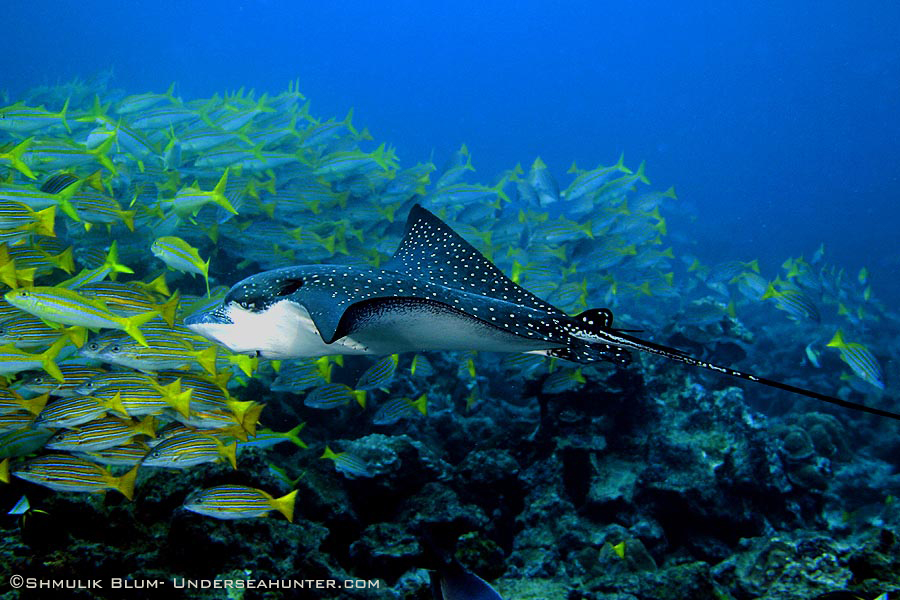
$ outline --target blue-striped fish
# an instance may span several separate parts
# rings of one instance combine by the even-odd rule
[[[133,467],[141,462],[150,449],[150,446],[144,442],[132,442],[132,443],[90,452],[83,452],[77,451],[72,454],[96,463],[111,466],[122,466]]]
[[[43,374],[37,374],[29,376],[16,383],[15,387],[21,391],[36,394],[48,393],[57,396],[71,396],[76,394],[75,390],[95,376],[107,372],[103,368],[70,362],[66,362],[58,365],[63,378],[62,382]]]
[[[377,425],[388,425],[393,424],[401,420],[415,418],[427,414],[427,395],[423,394],[415,400],[404,397],[397,398],[389,400],[380,406],[373,417],[372,422]]]
[[[0,374],[14,374],[26,370],[41,368],[57,380],[61,382],[65,380],[63,375],[55,361],[61,351],[68,343],[68,338],[60,338],[45,351],[41,353],[33,354],[18,349],[10,345],[0,346]]]
[[[0,323],[0,344],[11,344],[17,348],[24,349],[46,347],[62,337],[68,338],[77,347],[81,347],[87,339],[87,331],[84,327],[74,326],[59,329],[51,327],[40,319],[28,314],[21,314]]]
[[[233,206],[225,195],[225,189],[227,184],[229,172],[227,168],[218,182],[212,190],[208,191],[201,190],[198,186],[185,187],[180,189],[172,200],[166,201],[162,204],[166,209],[170,209],[178,215],[184,217],[191,215],[196,216],[201,208],[207,204],[212,203],[216,204],[233,214],[238,214]]]
[[[399,355],[393,354],[379,360],[367,369],[359,378],[355,386],[356,390],[372,390],[382,388],[390,384],[393,379],[399,360]]]
[[[434,368],[429,360],[426,356],[419,354],[413,355],[413,357],[410,367],[410,373],[413,377],[417,377],[426,379],[432,376],[435,372]]]
[[[151,338],[146,345],[138,345],[127,339],[107,344],[92,356],[101,360],[146,372],[153,372],[166,369],[189,368],[198,365],[211,374],[216,374],[216,346],[210,346],[197,351],[188,343],[177,340],[165,340],[157,338]],[[81,355],[90,356],[83,347]],[[90,343],[84,347],[89,348]]]
[[[135,417],[140,416],[161,414],[170,408],[187,418],[190,413],[190,406],[193,390],[189,389],[182,391],[180,385],[180,380],[176,380],[164,386],[159,385],[151,379],[141,383],[120,382],[112,386],[108,386],[94,392],[93,397],[102,402],[114,405],[120,404],[126,410],[128,415]]]
[[[26,399],[13,390],[5,388],[0,388],[0,414],[12,412],[16,412],[24,410],[34,415],[38,415],[44,408],[49,398],[49,394],[42,394],[42,395]]]
[[[30,107],[20,102],[0,109],[0,130],[18,134],[22,134],[45,130],[61,125],[71,134],[71,129],[66,119],[66,114],[69,102],[68,97],[59,113],[51,113],[42,106],[38,107]]]
[[[774,286],[780,282],[776,281],[768,285],[761,299],[773,299],[778,308],[788,313],[794,320],[805,319],[810,319],[816,322],[821,320],[820,314],[813,300],[806,294],[798,289],[781,285],[779,289]]]
[[[560,394],[566,392],[575,390],[583,386],[587,382],[579,369],[563,368],[565,369],[559,369],[549,375],[544,381],[542,385],[542,393],[549,394]]]
[[[344,384],[328,383],[317,387],[308,394],[304,399],[304,404],[310,408],[325,409],[332,409],[347,405],[355,399],[364,407],[365,397],[365,391],[356,392]]]
[[[180,297],[177,291],[172,297],[162,302],[158,300],[158,296],[135,284],[109,281],[98,281],[78,286],[78,292],[86,296],[103,301],[112,312],[125,316],[130,316],[151,311],[156,311],[169,327],[173,327]],[[143,329],[145,336],[148,329]]]
[[[105,469],[91,462],[66,454],[52,453],[29,460],[15,466],[10,472],[14,476],[58,491],[98,493],[110,489],[117,490],[130,500],[133,498],[135,480],[138,468],[137,466],[125,474],[119,477],[114,476]]]
[[[143,460],[143,466],[183,469],[200,464],[226,459],[236,470],[236,443],[224,444],[215,437],[192,431],[184,431],[169,437],[165,440],[155,445]]]
[[[73,428],[98,419],[114,411],[126,419],[129,415],[118,396],[108,399],[101,399],[88,396],[74,396],[55,399],[44,408],[34,421],[35,426],[50,428]]]
[[[63,288],[44,286],[38,286],[28,289],[22,288],[7,292],[4,297],[11,304],[42,319],[63,324],[81,326],[92,328],[107,328],[125,331],[142,345],[148,345],[139,327],[158,315],[153,311],[131,317],[121,317],[112,313],[102,301],[86,297],[74,291]]]
[[[35,420],[35,415],[25,410],[13,411],[0,413],[0,433],[3,433],[32,427]]]
[[[151,415],[139,422],[135,422],[114,417],[108,417],[90,422],[77,428],[58,431],[45,446],[49,449],[75,451],[95,451],[130,443],[135,436],[143,435],[155,438],[155,419]]]
[[[278,375],[270,387],[271,391],[297,393],[327,383],[327,379],[322,376],[320,368],[315,361],[299,359],[282,362]]]
[[[839,329],[827,345],[838,349],[842,360],[849,365],[857,376],[880,389],[884,389],[883,372],[878,360],[866,346],[858,343],[848,343],[844,341],[842,333]]]
[[[299,438],[299,432],[306,426],[304,421],[290,430],[283,432],[277,432],[267,429],[263,429],[257,432],[253,438],[239,444],[238,449],[250,447],[269,448],[283,442],[290,442],[301,448],[307,448],[307,444],[303,440]]]
[[[222,485],[192,493],[184,502],[183,507],[189,511],[219,519],[238,519],[262,517],[268,516],[271,511],[276,510],[284,515],[289,522],[293,522],[294,507],[296,499],[297,489],[279,498],[275,498],[263,490],[239,485]]]
[[[101,372],[90,378],[74,388],[74,393],[78,395],[90,395],[108,387],[127,384],[141,386],[152,386],[158,382],[149,374],[134,372],[115,371],[113,372]]]
[[[161,260],[170,268],[184,272],[201,275],[204,279],[206,286],[207,296],[210,296],[209,280],[208,276],[210,259],[203,261],[199,254],[198,250],[180,238],[173,236],[164,236],[155,239],[151,246],[151,253]]]
[[[326,445],[323,455],[319,458],[332,460],[336,469],[346,477],[351,479],[359,477],[365,478],[369,478],[374,476],[366,462],[361,458],[355,454],[348,452],[335,452]]]
[[[4,459],[23,456],[36,452],[45,446],[46,442],[54,435],[54,430],[46,429],[28,427],[28,428],[12,430],[4,433],[0,433],[0,459]]]

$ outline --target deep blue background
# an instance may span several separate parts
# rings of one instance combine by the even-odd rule
[[[175,79],[182,97],[191,98],[246,86],[275,94],[298,76],[317,116],[342,116],[353,105],[356,123],[396,147],[404,166],[433,156],[438,165],[464,141],[471,147],[479,181],[492,182],[499,171],[541,156],[562,177],[574,158],[581,167],[613,162],[623,150],[631,167],[646,158],[650,178],[662,187],[675,184],[680,196],[700,217],[688,232],[708,257],[761,258],[773,268],[788,256],[811,252],[824,240],[833,260],[851,268],[874,267],[876,293],[900,276],[897,206],[900,195],[900,2],[794,2],[712,3],[624,2],[412,2],[298,2],[257,0],[241,2],[11,2],[4,6],[4,50],[0,54],[0,86],[15,93],[32,85],[88,75],[114,65],[115,84],[131,92],[162,91]]]

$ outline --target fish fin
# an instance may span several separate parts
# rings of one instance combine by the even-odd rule
[[[464,292],[506,299],[511,302],[541,311],[562,315],[563,313],[521,287],[511,280],[480,252],[436,216],[416,203],[411,209],[407,220],[405,235],[393,257],[383,265],[384,269],[397,271],[418,279],[433,282]],[[446,266],[464,262],[467,266],[456,274]]]
[[[123,330],[136,340],[140,344],[145,347],[150,347],[139,327],[158,316],[158,312],[154,310],[128,318],[123,319]]]
[[[116,489],[126,497],[129,501],[133,500],[136,476],[141,463],[137,464],[129,471],[120,477],[114,479]]]
[[[195,356],[197,362],[209,373],[215,377],[216,371],[216,346],[211,346],[199,352]]]
[[[221,455],[229,462],[233,469],[237,469],[236,462],[236,453],[237,443],[233,442],[230,444],[221,446],[220,451]]]
[[[294,490],[281,498],[273,498],[271,501],[272,508],[283,514],[289,522],[293,522],[294,507],[298,490]]]

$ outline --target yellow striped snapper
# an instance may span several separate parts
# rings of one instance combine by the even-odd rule
[[[89,451],[100,450],[119,445],[130,443],[134,437],[141,435],[155,437],[155,420],[153,416],[149,416],[139,422],[113,417],[108,417],[90,422],[76,428],[57,431],[47,444],[47,449],[75,451]]]
[[[204,279],[208,297],[210,293],[208,274],[210,258],[203,262],[196,249],[180,238],[173,236],[164,236],[155,239],[151,246],[151,252],[170,268],[188,273],[201,275]]]
[[[99,401],[110,403],[121,403],[129,416],[139,416],[160,414],[171,408],[185,417],[189,417],[191,401],[193,390],[189,389],[182,391],[180,385],[180,379],[164,386],[156,384],[151,378],[143,382],[119,381],[112,385],[93,392],[92,396]]]
[[[130,231],[134,231],[135,227],[134,220],[137,211],[123,209],[116,199],[96,190],[82,188],[72,199],[72,204],[82,220],[86,230],[90,230],[93,225],[99,224],[110,226],[121,223]]]
[[[200,429],[225,429],[235,432],[234,436],[244,441],[250,436],[255,435],[260,415],[265,405],[252,401],[241,401],[229,400],[224,409],[216,406],[204,406],[199,403],[192,405],[189,418],[177,413],[173,417],[182,424]],[[238,425],[243,434],[233,428]]]
[[[74,451],[74,455],[95,463],[111,466],[120,466],[133,467],[139,464],[150,450],[150,446],[143,442],[132,442],[132,443],[90,452]]]
[[[631,170],[624,166],[624,152],[613,166],[605,166],[601,165],[591,171],[580,171],[574,163],[568,172],[577,174],[575,180],[560,194],[568,203],[577,203],[581,198],[589,196],[597,192],[613,178],[620,173],[631,174]]]
[[[56,207],[52,206],[36,211],[26,204],[14,200],[0,199],[0,230],[4,231],[13,230],[26,230],[38,235],[54,236],[54,230]]]
[[[190,153],[201,153],[214,148],[228,144],[230,145],[237,146],[238,142],[246,144],[250,147],[255,145],[247,136],[239,132],[235,132],[225,131],[220,129],[207,127],[207,128],[188,130],[177,135],[176,140],[181,146],[183,152]]]
[[[379,360],[367,369],[359,378],[355,386],[356,390],[372,390],[382,388],[390,384],[393,379],[399,360],[399,355],[393,354]]]
[[[881,366],[874,354],[863,344],[845,341],[841,330],[837,330],[833,337],[825,346],[835,348],[840,352],[840,357],[853,371],[859,378],[882,390],[885,386]]]
[[[113,241],[101,265],[92,269],[84,269],[75,276],[56,285],[70,289],[81,289],[98,283],[109,276],[111,280],[115,281],[119,273],[134,274],[133,270],[127,266],[118,262],[118,255],[117,242]],[[134,284],[134,287],[139,287]]]
[[[36,272],[36,268],[19,268],[14,258],[10,257],[8,247],[4,242],[0,246],[0,282],[13,289],[20,287],[32,287]],[[0,301],[0,312],[2,312],[1,320],[11,315],[9,309],[14,308],[4,301]]]
[[[55,361],[62,350],[68,343],[68,339],[62,337],[56,341],[44,352],[33,354],[18,349],[10,345],[0,346],[0,374],[5,375],[12,374],[31,369],[42,369],[60,382],[64,381],[64,377]]]
[[[0,199],[22,203],[36,211],[52,207],[58,206],[72,219],[78,221],[79,217],[71,204],[71,197],[88,179],[81,179],[77,177],[60,175],[49,178],[38,190],[32,186],[12,183],[0,183]]]
[[[157,93],[146,93],[127,96],[116,105],[115,111],[120,115],[126,115],[144,111],[163,102],[167,102],[171,104],[177,104],[181,101],[173,96],[175,84],[174,81],[165,93],[161,94]]]
[[[36,452],[45,446],[46,442],[54,435],[54,431],[49,429],[35,428],[30,427],[26,428],[12,430],[4,433],[0,433],[0,459],[7,459],[11,457],[16,457],[25,456]]]
[[[277,432],[267,429],[259,430],[252,438],[238,444],[238,450],[250,447],[265,448],[269,448],[283,442],[290,442],[301,448],[306,449],[308,446],[299,436],[300,431],[305,427],[306,423],[302,422],[289,431],[281,432]]]
[[[212,190],[204,191],[197,184],[179,189],[174,198],[162,201],[163,210],[171,210],[180,217],[196,216],[202,207],[211,203],[216,204],[233,214],[239,214],[225,195],[229,172],[227,168]]]
[[[273,391],[297,393],[330,382],[330,369],[327,377],[322,374],[320,366],[313,360],[297,360],[283,361],[280,369],[276,378],[269,388]]]
[[[355,391],[348,386],[343,384],[333,383],[327,383],[317,387],[307,394],[304,399],[304,403],[307,407],[326,410],[336,408],[347,405],[356,400],[362,408],[365,408],[366,391],[362,390]]]
[[[227,407],[227,402],[232,399],[225,387],[231,375],[229,371],[222,371],[214,376],[207,376],[196,372],[178,371],[162,371],[156,374],[160,385],[170,384],[176,380],[180,380],[182,389],[193,389],[192,401],[208,407]]]
[[[23,159],[34,168],[40,168],[44,170],[52,170],[72,168],[95,162],[109,170],[113,175],[117,175],[117,169],[108,155],[115,141],[114,137],[109,137],[93,149],[69,139],[53,138],[36,138],[25,153]]]
[[[195,465],[226,460],[236,470],[236,443],[226,444],[212,436],[190,431],[185,431],[171,436],[155,445],[142,461],[142,465],[147,466],[180,469],[188,468]]]
[[[7,292],[4,297],[9,303],[40,318],[63,324],[81,326],[92,328],[107,328],[123,330],[144,346],[148,345],[138,327],[158,315],[155,310],[131,317],[120,317],[111,312],[103,301],[86,297],[74,291],[63,288],[44,286],[38,286],[30,289],[18,289]]]
[[[131,385],[141,387],[153,386],[157,384],[157,380],[150,375],[144,373],[115,371],[113,372],[101,372],[90,378],[84,381],[73,390],[76,395],[90,395],[110,387],[114,388],[121,385]]]
[[[0,432],[6,432],[14,430],[18,430],[32,427],[36,418],[33,413],[23,410],[0,413]]]
[[[58,491],[99,493],[111,488],[118,491],[130,500],[133,498],[135,481],[138,467],[119,477],[114,476],[105,469],[86,460],[65,454],[53,453],[29,460],[15,466],[10,472],[12,476]]]
[[[30,107],[20,102],[0,109],[0,131],[23,134],[47,130],[60,125],[64,127],[68,133],[72,133],[66,118],[66,113],[68,108],[69,100],[67,99],[59,112],[51,113],[43,107]]]
[[[57,248],[52,248],[48,251],[39,246],[17,245],[6,247],[9,257],[15,260],[17,268],[35,268],[35,275],[42,275],[49,274],[58,269],[70,274],[74,271],[74,265],[71,246],[54,254],[53,250]],[[41,242],[46,243],[48,238],[43,238]]]
[[[335,452],[326,445],[325,449],[320,458],[332,460],[336,469],[346,477],[352,479],[359,477],[365,478],[369,478],[374,476],[365,461],[355,454],[348,452]]]
[[[382,404],[378,409],[372,419],[373,424],[380,425],[391,425],[405,419],[417,418],[421,416],[427,415],[427,394],[423,394],[414,400],[404,397],[391,399]]]
[[[62,381],[47,376],[43,374],[36,374],[28,376],[14,384],[17,389],[32,394],[42,394],[46,393],[56,396],[70,396],[75,395],[75,389],[99,374],[107,372],[103,368],[75,363],[65,362],[59,365],[59,370],[63,377]]]
[[[285,516],[288,521],[292,523],[297,491],[295,490],[280,498],[275,498],[263,490],[237,485],[223,485],[203,490],[199,490],[188,496],[183,505],[186,510],[219,519],[238,519],[262,517],[266,517],[271,511],[276,510]]]
[[[99,359],[110,363],[129,367],[144,372],[153,372],[167,369],[190,368],[198,365],[211,374],[216,374],[216,346],[209,346],[196,351],[191,344],[182,340],[167,340],[153,337],[149,342],[142,345],[127,339],[120,338],[96,349],[90,341],[80,351],[82,356]]]
[[[132,127],[143,130],[150,129],[164,129],[174,125],[188,121],[199,120],[199,115],[192,110],[177,104],[150,109],[140,111],[140,116],[136,117],[131,123]]]
[[[25,398],[17,393],[13,390],[4,388],[0,388],[0,414],[12,412],[16,412],[24,410],[34,415],[38,415],[43,409],[49,398],[49,394],[44,394],[31,398]]]
[[[17,348],[23,349],[40,347],[44,347],[61,338],[69,339],[77,348],[83,346],[87,338],[87,331],[84,327],[74,326],[59,329],[51,327],[41,320],[27,314],[20,314],[19,316],[0,322],[0,344],[11,344]]]
[[[177,290],[167,301],[159,302],[157,296],[136,285],[130,283],[106,281],[99,281],[77,286],[77,291],[84,296],[102,301],[113,312],[125,316],[129,316],[154,311],[164,320],[169,327],[173,327],[180,299],[180,295]],[[147,335],[148,328],[141,330]]]
[[[73,428],[97,420],[113,411],[123,418],[128,418],[129,414],[123,404],[117,396],[110,399],[104,399],[87,396],[74,396],[55,399],[46,405],[34,422],[34,426],[49,428]]]

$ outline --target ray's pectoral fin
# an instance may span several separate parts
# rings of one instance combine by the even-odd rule
[[[340,325],[348,307],[352,305],[346,297],[342,298],[335,297],[334,292],[329,292],[325,290],[303,290],[303,302],[320,336],[325,344],[331,344],[347,334],[339,332]]]

